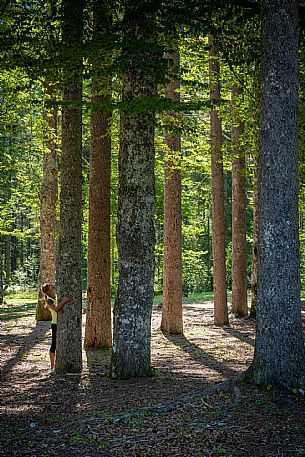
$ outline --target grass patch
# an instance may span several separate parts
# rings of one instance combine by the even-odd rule
[[[27,298],[26,303],[15,303],[21,301],[16,299],[8,301],[8,299],[5,304],[0,307],[0,321],[13,320],[19,318],[27,317],[35,313],[36,303],[30,302]]]
[[[183,304],[191,304],[200,303],[208,301],[213,301],[214,297],[214,295],[213,291],[209,291],[211,292],[204,292],[192,294],[189,294],[188,297],[183,296]],[[154,305],[159,305],[162,303],[163,299],[162,294],[159,294],[154,296]]]
[[[36,303],[27,303],[29,304],[25,304],[15,305],[13,304],[9,306],[1,307],[0,308],[0,313],[14,313],[25,312],[33,309],[36,307]]]
[[[37,300],[38,295],[38,291],[31,289],[33,290],[23,291],[13,291],[5,292],[4,297],[5,301],[15,301],[20,302],[20,300],[25,301],[29,301]]]

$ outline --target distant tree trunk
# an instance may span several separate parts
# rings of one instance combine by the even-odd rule
[[[245,153],[244,148],[241,144],[242,136],[244,132],[244,123],[241,119],[237,117],[235,112],[240,101],[243,91],[241,86],[234,85],[232,89],[233,119],[232,135],[233,149],[232,172],[232,311],[235,317],[246,317],[248,313],[247,296],[247,266],[246,243],[246,172]]]
[[[155,200],[154,177],[154,114],[150,109],[137,113],[121,112],[121,134],[119,158],[119,189],[117,239],[119,259],[119,281],[114,310],[114,333],[110,375],[114,378],[128,378],[148,375],[150,368],[150,360],[151,316],[154,293],[154,210]],[[123,89],[122,100],[126,103],[149,101],[156,94],[154,76],[149,66],[143,67],[142,62],[149,62],[153,65],[154,57],[152,43],[154,39],[154,15],[146,9],[131,8],[125,10],[123,52],[129,53],[123,77]]]
[[[5,277],[5,285],[7,286],[10,284],[11,272],[12,248],[11,250],[12,236],[10,235],[5,235],[4,261]]]
[[[165,134],[165,142],[168,148],[165,153],[164,186],[164,244],[163,277],[163,299],[161,329],[164,332],[175,334],[183,334],[182,299],[182,253],[181,249],[182,237],[181,192],[181,142],[180,135],[172,133]],[[180,87],[179,82],[172,80],[167,86],[167,98],[176,101],[180,101],[180,94],[176,91]],[[173,53],[166,56],[175,67],[179,67],[179,53]],[[169,121],[175,115],[172,113],[168,113]]]
[[[0,246],[0,305],[2,305],[4,300],[4,296],[3,281],[3,249],[1,245]]]
[[[212,245],[211,226],[211,209],[210,204],[207,211],[207,231],[208,251],[208,280],[209,290],[213,290],[213,284],[212,265]]]
[[[256,325],[256,341],[254,359],[246,375],[256,384],[270,384],[288,394],[292,387],[304,386],[305,378],[305,353],[302,329],[300,302],[300,281],[298,223],[298,137],[297,114],[298,90],[298,1],[294,0],[289,2],[282,0],[263,0],[262,5],[262,61],[260,158],[259,215],[258,278],[257,314]]]
[[[259,215],[258,206],[259,198],[258,194],[259,186],[259,132],[258,130],[255,136],[256,151],[254,154],[254,165],[253,188],[253,222],[252,227],[253,237],[252,254],[251,277],[251,296],[250,317],[254,319],[256,318],[257,294],[257,265],[258,247],[259,231],[258,233],[259,223],[258,219]],[[260,97],[260,77],[256,69],[254,79],[254,83],[255,91],[257,96],[258,101]],[[259,106],[257,106],[255,111],[253,112],[255,125],[259,125]]]
[[[90,176],[89,191],[89,221],[88,244],[88,276],[86,322],[85,340],[84,344],[85,348],[110,348],[112,344],[111,305],[110,272],[110,191],[111,157],[110,115],[105,110],[105,101],[109,101],[111,88],[111,77],[105,77],[106,69],[101,68],[103,57],[100,50],[93,57],[93,69],[91,127]],[[95,38],[101,36],[107,24],[107,16],[100,7],[98,2],[94,2],[93,19],[93,24]]]
[[[57,132],[57,109],[53,107],[46,109],[45,116],[46,127],[45,138],[45,150],[43,158],[43,175],[40,199],[41,204],[40,215],[40,266],[38,283],[39,287],[38,300],[36,311],[36,320],[50,320],[51,316],[50,311],[44,308],[44,298],[40,287],[43,283],[48,282],[55,284],[56,272],[56,207],[58,195],[57,173],[56,152],[56,143],[55,136]],[[46,100],[50,101],[54,101],[53,91],[50,85],[45,85],[45,92]]]
[[[223,160],[221,147],[222,137],[222,129],[221,124],[216,107],[213,108],[210,114],[211,146],[212,178],[212,240],[213,262],[214,290],[214,323],[217,325],[223,325],[228,323],[228,309],[227,304],[226,281],[225,246],[225,226],[224,203],[224,191]],[[217,57],[217,50],[215,46],[213,36],[209,35],[210,61],[210,99],[216,101],[220,99],[220,87],[219,80],[220,72],[219,63]]]
[[[9,234],[5,235],[4,236],[4,264],[5,278],[4,282],[6,287],[9,286],[11,278],[12,266],[12,236]],[[9,201],[11,197],[11,189],[13,185],[12,180],[12,173],[10,172],[9,174],[5,196],[6,201]],[[11,217],[13,221],[13,219],[15,218]],[[12,226],[9,228],[12,229]]]
[[[82,368],[82,278],[81,264],[82,247],[81,243],[82,229],[82,111],[81,107],[82,99],[82,58],[81,54],[82,42],[83,10],[83,4],[81,0],[63,0],[64,17],[63,22],[63,43],[69,48],[69,57],[65,58],[62,122],[61,186],[60,201],[60,234],[59,257],[59,301],[66,295],[71,295],[72,300],[67,303],[59,314],[58,322],[56,372],[80,372]]]
[[[256,166],[254,172],[254,180],[253,203],[253,238],[252,255],[251,278],[251,298],[250,317],[256,319],[257,294],[257,264],[258,244],[258,240],[259,236],[258,231],[258,171],[257,167],[258,165],[256,160]]]

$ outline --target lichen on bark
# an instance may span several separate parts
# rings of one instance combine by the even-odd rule
[[[119,159],[119,190],[117,236],[119,260],[119,280],[114,309],[114,331],[110,375],[114,378],[128,378],[148,375],[150,368],[150,347],[151,315],[154,291],[154,214],[155,196],[154,173],[154,112],[146,109],[137,113],[130,113],[126,110],[121,112],[120,146]],[[144,62],[153,62],[154,57],[151,44],[154,40],[154,14],[148,11],[131,7],[125,11],[124,46],[137,42],[143,53],[140,60],[138,55],[130,54],[123,76],[123,90],[122,99],[125,103],[150,100],[156,95],[154,78],[150,68]]]

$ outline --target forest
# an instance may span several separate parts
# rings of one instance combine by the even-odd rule
[[[305,456],[304,397],[305,389],[304,302],[305,282],[305,5],[303,0],[246,0],[210,1],[188,0],[0,0],[0,265],[1,403],[0,456],[84,456]]]

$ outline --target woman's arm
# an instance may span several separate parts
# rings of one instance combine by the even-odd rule
[[[68,295],[67,296],[66,295],[60,303],[59,303],[55,309],[55,310],[58,314],[60,312],[62,308],[65,304],[66,303],[72,299],[72,297]]]
[[[56,307],[54,305],[52,300],[50,298],[50,301],[47,295],[44,296],[45,302],[45,308],[46,308],[50,310],[57,311]]]
[[[49,300],[47,295],[45,295],[45,307],[58,313],[60,312],[62,308],[65,304],[66,303],[72,299],[72,297],[70,296],[65,296],[61,302],[56,306],[55,307],[52,301],[53,300]]]

